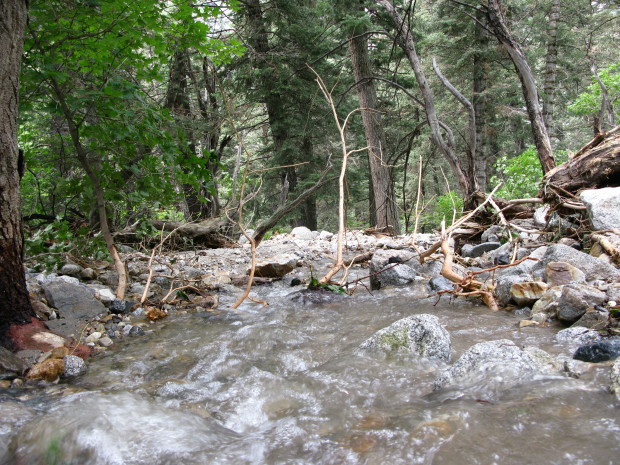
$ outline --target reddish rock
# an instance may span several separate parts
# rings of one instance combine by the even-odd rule
[[[156,321],[164,318],[168,316],[165,312],[156,307],[147,307],[146,310],[145,314],[148,320],[152,321]]]
[[[68,347],[72,354],[85,358],[91,355],[92,349],[84,345],[75,343],[49,331],[43,322],[33,317],[29,323],[24,325],[12,325],[9,329],[7,334],[9,339],[14,343],[16,351],[21,350],[33,349],[48,352],[58,347]]]

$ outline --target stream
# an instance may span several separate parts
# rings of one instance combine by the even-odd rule
[[[289,294],[296,290],[280,284],[256,289],[258,297],[270,301],[267,308],[249,302],[232,311],[224,298],[219,311],[171,317],[157,324],[159,329],[118,344],[114,349],[89,362],[89,372],[68,384],[27,390],[0,390],[0,463],[22,465],[46,465],[363,464],[451,464],[537,464],[620,464],[620,405],[608,391],[609,365],[594,366],[579,379],[558,376],[537,380],[504,390],[499,379],[487,379],[472,393],[454,389],[432,393],[432,381],[449,365],[407,354],[360,351],[357,346],[379,329],[407,316],[424,313],[436,314],[451,336],[454,350],[451,362],[474,343],[506,338],[521,346],[535,346],[554,354],[570,354],[575,348],[553,342],[557,327],[518,328],[519,317],[504,311],[493,313],[486,308],[463,300],[419,300],[407,289],[387,289],[372,296],[360,290],[352,297],[325,304],[308,305],[291,301]]]

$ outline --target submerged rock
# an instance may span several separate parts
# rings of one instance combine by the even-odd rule
[[[515,345],[512,341],[505,339],[489,341],[476,344],[463,353],[455,363],[441,374],[433,383],[433,390],[441,390],[447,388],[456,388],[464,393],[472,392],[482,394],[490,394],[529,381],[536,375],[542,372],[542,366],[538,363],[528,354]]]
[[[555,335],[555,340],[560,343],[587,344],[600,341],[601,337],[597,331],[583,327],[573,326],[562,330]]]
[[[579,347],[573,356],[574,359],[593,363],[597,363],[615,359],[620,357],[620,339],[610,339]]]
[[[87,367],[83,359],[77,356],[73,355],[67,355],[63,358],[64,366],[64,376],[69,377],[74,377],[78,376],[82,374],[86,371]]]
[[[360,349],[380,349],[388,351],[409,351],[425,357],[434,358],[445,361],[449,361],[452,350],[450,335],[440,323],[436,315],[422,314],[408,317],[397,321],[388,327],[380,330],[360,345]]]
[[[61,359],[50,358],[34,365],[27,374],[27,378],[33,380],[41,379],[50,382],[56,381],[60,376],[64,374],[65,364],[63,360]]]

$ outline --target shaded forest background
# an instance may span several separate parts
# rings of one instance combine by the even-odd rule
[[[418,211],[418,232],[428,232],[455,209],[463,209],[475,191],[488,191],[503,181],[497,195],[506,198],[535,197],[542,174],[541,144],[533,130],[531,105],[539,107],[552,161],[560,163],[598,133],[619,124],[616,108],[620,94],[620,9],[615,1],[559,0],[484,2],[465,1],[259,0],[192,2],[37,0],[31,2],[21,80],[19,140],[26,162],[21,185],[28,254],[71,252],[106,258],[105,231],[129,231],[141,238],[158,234],[150,220],[199,221],[211,218],[238,218],[238,204],[243,203],[242,225],[251,229],[321,180],[338,173],[343,160],[340,136],[329,107],[317,83],[317,75],[325,82],[342,122],[349,115],[344,140],[351,153],[346,176],[346,215],[349,228],[377,227],[395,233],[411,232]],[[295,226],[331,230],[338,228],[338,185],[326,182],[275,224],[274,231],[285,231]],[[528,106],[523,78],[505,41],[510,39],[527,60],[538,95]],[[494,23],[494,10],[511,36],[506,39]],[[239,234],[230,221],[222,221],[222,233]]]

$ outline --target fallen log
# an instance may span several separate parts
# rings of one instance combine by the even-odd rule
[[[554,168],[545,175],[541,183],[540,197],[546,202],[561,210],[564,203],[568,202],[570,206],[579,203],[579,194],[580,190],[620,186],[620,126],[609,131],[598,135],[574,155],[566,162]]]

